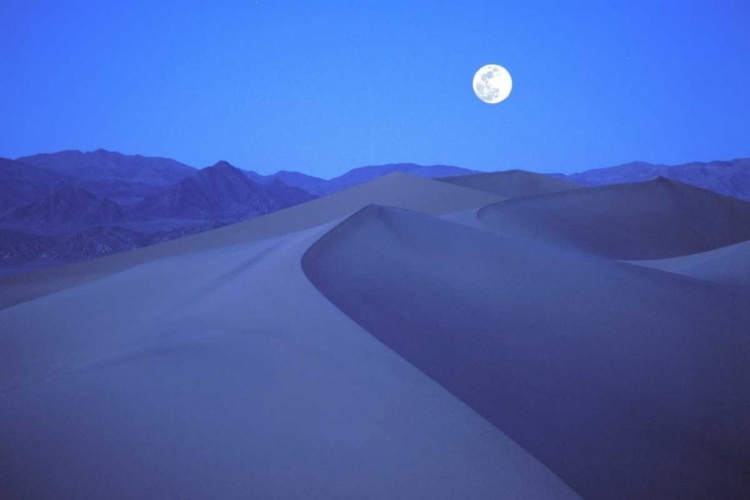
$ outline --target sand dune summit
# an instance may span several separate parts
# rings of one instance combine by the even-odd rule
[[[68,266],[0,279],[0,498],[264,498],[689,499],[750,497],[750,297],[745,270],[750,230],[750,204],[669,181],[577,189],[515,173],[450,182],[394,174],[271,214],[185,238]]]
[[[577,248],[585,252],[609,258],[634,260],[666,258],[706,251],[740,242],[750,238],[750,203],[660,177],[647,182],[586,188],[509,201],[482,208],[477,215],[485,225],[503,230],[512,227],[555,244]]]
[[[447,177],[440,178],[441,181],[453,184],[493,193],[512,198],[527,197],[579,188],[580,186],[569,181],[531,172],[519,170],[509,170],[500,172]]]

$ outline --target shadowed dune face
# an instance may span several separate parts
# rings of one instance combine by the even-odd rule
[[[659,259],[707,251],[750,239],[750,204],[742,201],[662,178],[642,183],[617,185],[573,190],[525,199],[511,200],[482,208],[477,214],[482,224],[496,231],[512,231],[545,239],[549,242],[574,248],[606,258],[628,260]]]
[[[301,259],[305,274],[326,297],[374,336],[460,398],[549,467],[584,498],[748,498],[750,490],[750,382],[750,295],[715,287],[704,282],[555,248],[526,239],[511,239],[407,211],[371,206],[350,217],[316,242]]]
[[[470,188],[493,193],[512,198],[528,197],[580,188],[581,186],[565,180],[531,172],[519,170],[512,170],[508,171],[440,178],[441,181]]]

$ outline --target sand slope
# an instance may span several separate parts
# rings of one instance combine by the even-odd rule
[[[580,188],[580,186],[572,182],[536,173],[520,170],[511,170],[507,171],[439,178],[441,181],[470,188],[493,193],[512,198],[526,197]]]
[[[334,304],[380,340],[464,401],[549,467],[585,498],[749,498],[750,482],[750,296],[680,276],[589,256],[529,240],[500,236],[412,212],[382,207],[368,207],[343,222],[313,245],[303,258],[304,273]]]
[[[631,261],[631,263],[693,277],[717,283],[733,286],[750,290],[750,240],[736,244],[701,253],[667,259]]]
[[[124,253],[18,276],[0,277],[0,309],[103,277],[143,263],[168,256],[268,238],[311,227],[345,216],[371,203],[376,203],[406,208],[432,214],[449,213],[500,201],[503,197],[441,182],[400,173],[394,173],[359,186],[280,211],[219,229]]]
[[[608,258],[630,260],[659,259],[701,252],[729,245],[750,239],[750,203],[717,194],[709,191],[662,178],[642,183],[585,188],[498,203],[478,210],[478,217],[483,224],[498,231],[514,232],[540,238],[552,244],[565,246]]]
[[[750,498],[750,292],[740,286],[747,261],[748,204],[668,181],[564,191],[507,201],[495,192],[522,192],[516,177],[487,178],[486,191],[396,173],[336,194],[232,226],[131,252],[31,274],[0,279],[0,498],[590,498]],[[612,259],[685,256],[631,264]]]
[[[578,498],[569,487],[479,415],[372,337],[327,301],[306,279],[299,264],[302,255],[332,224],[281,237],[176,256],[149,263],[0,311],[0,351],[5,354],[0,370],[0,460],[2,498],[514,498]]]

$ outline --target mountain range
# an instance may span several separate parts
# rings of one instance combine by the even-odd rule
[[[722,194],[745,200],[750,202],[750,158],[740,158],[726,161],[694,162],[678,165],[670,165],[652,164],[644,162],[633,162],[612,167],[595,169],[569,175],[557,174],[561,177],[584,186],[592,186],[646,181],[660,176],[669,179],[707,189]]]
[[[523,197],[582,187],[645,181],[660,176],[744,200],[750,200],[750,158],[671,166],[637,162],[571,174],[536,174],[519,170],[490,174],[455,166],[400,163],[359,167],[329,180],[295,171],[282,170],[270,175],[239,169],[224,160],[200,170],[172,159],[123,154],[100,149],[92,152],[68,151],[23,157],[13,160],[0,158],[0,266],[5,273],[23,271],[131,249],[212,229],[279,210],[338,192],[396,172],[429,178],[510,197]]]
[[[241,220],[260,215],[308,201],[317,197],[297,187],[287,185],[275,179],[263,184],[252,181],[245,173],[222,160],[211,167],[205,168],[173,185],[169,186],[157,193],[147,197],[132,208],[136,220],[150,220],[162,218],[175,219],[210,220],[229,222]]]
[[[98,150],[91,153],[72,151],[28,157],[17,160],[0,159],[0,265],[6,273],[24,271],[132,249],[212,229],[311,200],[317,196],[294,186],[287,185],[277,178],[264,178],[262,183],[251,180],[247,173],[223,161],[199,171],[170,159],[125,155]]]
[[[58,188],[70,183],[74,182],[72,178],[44,168],[36,168],[8,159],[0,158],[0,215],[16,207],[34,200],[49,193]]]
[[[40,154],[18,158],[18,162],[65,174],[79,181],[110,181],[117,180],[154,185],[170,185],[194,174],[196,169],[172,159],[153,157],[146,157],[139,155],[128,155],[99,149],[93,152],[83,152],[75,150],[71,150],[48,154]]]
[[[0,219],[0,224],[29,230],[33,228],[34,232],[48,234],[63,233],[89,226],[116,224],[123,221],[125,216],[125,211],[122,206],[106,198],[101,198],[85,190],[72,185],[66,185],[45,196],[30,203],[17,207],[9,214]]]

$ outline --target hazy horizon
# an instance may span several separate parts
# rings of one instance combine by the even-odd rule
[[[613,165],[602,165],[579,171],[562,170],[556,171],[543,171],[539,169],[523,169],[512,167],[484,170],[465,165],[440,163],[436,164],[425,164],[412,161],[387,161],[383,163],[368,163],[354,166],[326,175],[321,175],[302,169],[279,169],[273,170],[261,168],[257,169],[247,168],[222,158],[205,165],[193,165],[173,156],[165,155],[148,155],[140,153],[128,153],[120,151],[107,150],[103,147],[91,150],[80,150],[72,149],[57,151],[45,151],[14,158],[4,157],[16,161],[25,157],[46,154],[54,154],[73,151],[88,154],[94,153],[101,150],[109,153],[120,154],[126,156],[136,156],[169,159],[177,161],[187,166],[200,170],[213,166],[220,162],[225,161],[233,166],[242,170],[251,171],[263,175],[271,175],[281,171],[296,172],[320,178],[326,180],[330,180],[358,168],[410,164],[424,166],[449,166],[489,173],[512,170],[521,170],[538,173],[549,174],[570,174],[581,173],[585,171],[639,163],[648,163],[658,166],[677,166],[692,163],[728,162],[745,159],[744,157],[722,158],[716,158],[704,161],[690,160],[679,164],[647,162],[643,160],[636,159]]]

